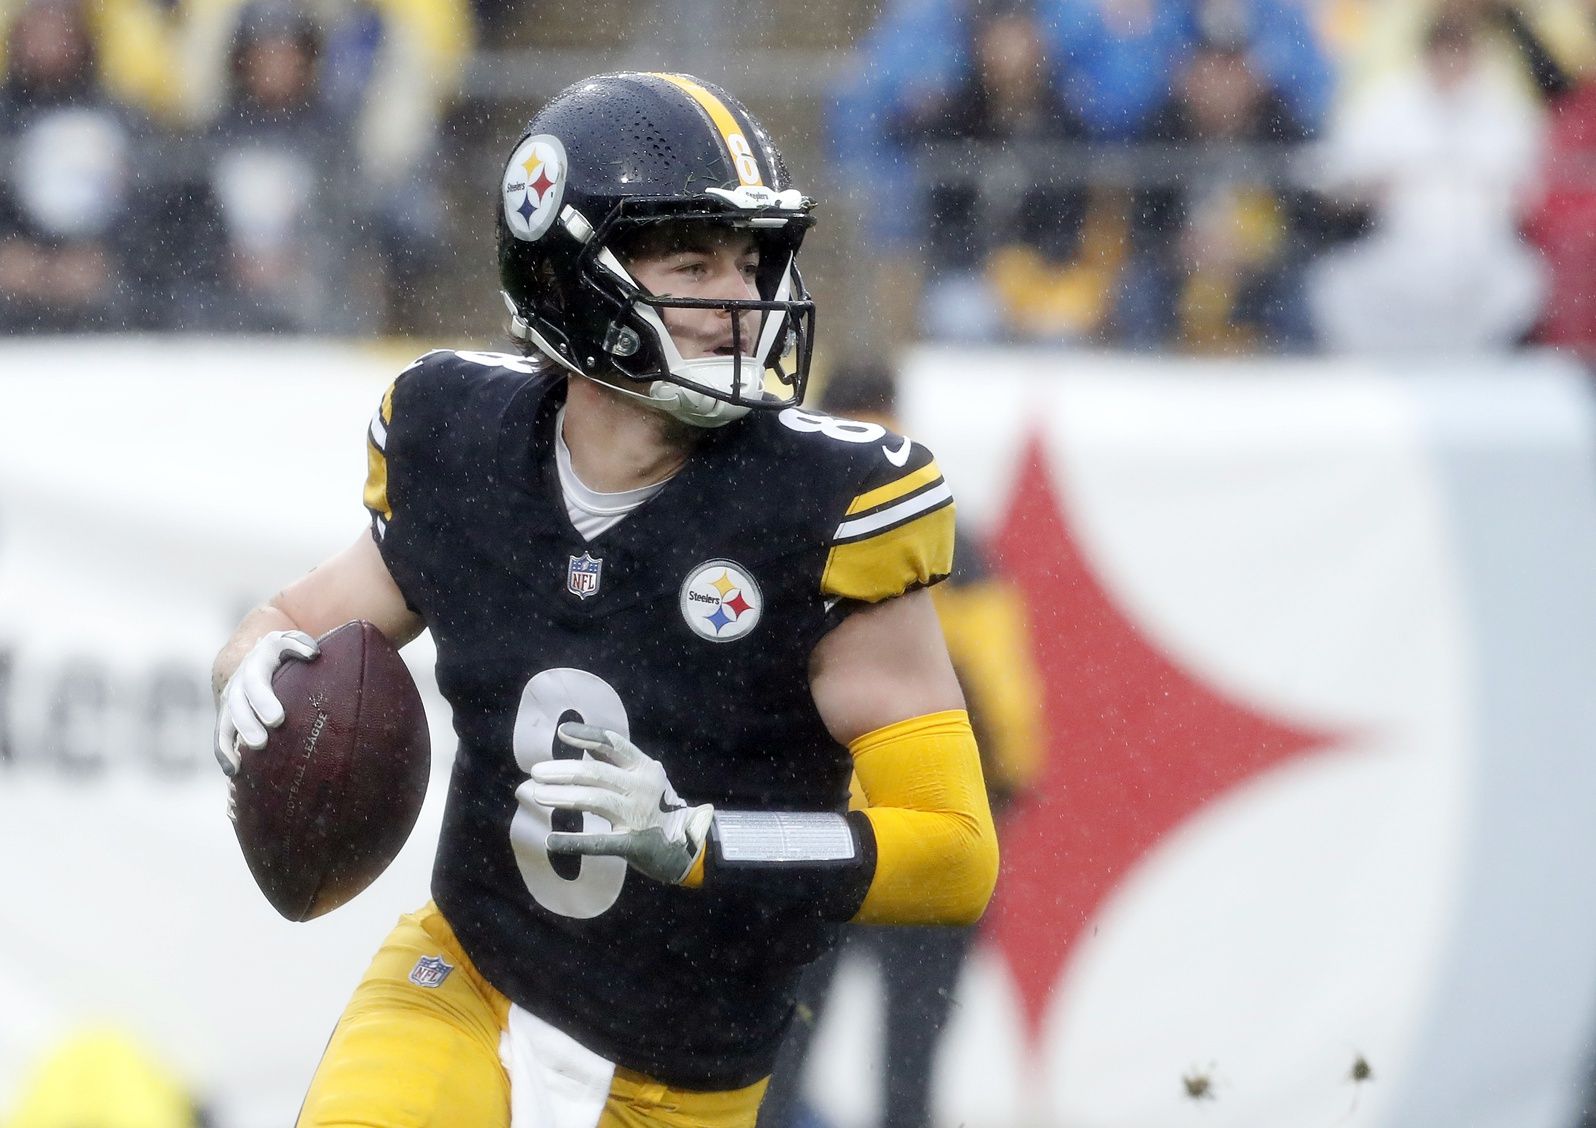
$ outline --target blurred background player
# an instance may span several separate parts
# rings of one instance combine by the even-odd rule
[[[850,924],[838,948],[809,968],[801,981],[796,1015],[784,1043],[759,1117],[759,1128],[813,1128],[823,1122],[801,1096],[804,1066],[842,957],[868,958],[880,975],[883,999],[879,1128],[930,1128],[937,1051],[952,1008],[963,965],[979,933],[979,926],[882,927]],[[954,569],[948,581],[933,589],[933,599],[977,739],[990,802],[1000,832],[1004,812],[1020,801],[1038,776],[1043,746],[1042,683],[1033,658],[1022,595],[991,568],[975,537],[961,526]],[[821,398],[821,409],[839,417],[897,428],[897,377],[892,365],[881,361],[852,361],[831,370]]]

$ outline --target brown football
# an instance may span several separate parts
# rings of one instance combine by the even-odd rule
[[[273,676],[273,688],[286,714],[260,751],[245,750],[234,781],[235,831],[251,873],[273,908],[290,921],[308,921],[344,904],[370,885],[394,860],[410,834],[423,803],[430,775],[430,737],[421,697],[399,653],[377,628],[365,621],[351,621],[319,638],[320,654],[313,660],[286,659]]]

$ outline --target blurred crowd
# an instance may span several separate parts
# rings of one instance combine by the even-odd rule
[[[884,184],[915,182],[913,206],[860,208],[882,257],[883,289],[916,295],[912,316],[921,335],[954,340],[1061,342],[1193,352],[1503,349],[1538,341],[1588,348],[1596,341],[1591,280],[1596,270],[1596,176],[1592,170],[1596,9],[1580,0],[890,0],[831,119],[837,157],[857,198],[878,198]]]
[[[930,339],[1087,345],[1195,353],[1498,349],[1543,342],[1596,352],[1596,6],[1589,0],[880,0],[842,80],[816,77],[824,155],[804,170],[837,214],[851,216],[888,318]],[[441,156],[467,64],[511,28],[535,48],[540,17],[536,0],[0,0],[0,331],[164,330],[407,333],[418,325],[418,286],[452,249]]]
[[[472,47],[473,12],[463,0],[376,0],[372,3],[204,0],[0,0],[0,302],[0,331],[178,330],[323,332],[378,331],[404,322],[406,284],[440,248],[443,231],[435,162],[441,110]]]

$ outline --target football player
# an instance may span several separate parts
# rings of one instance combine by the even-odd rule
[[[499,274],[519,355],[435,350],[405,369],[383,398],[368,431],[370,532],[248,615],[217,657],[217,754],[230,773],[283,719],[269,682],[280,662],[314,656],[313,637],[351,618],[369,619],[400,645],[430,629],[459,740],[434,871],[431,900],[387,937],[335,1030],[301,1111],[301,1125],[751,1126],[805,966],[832,945],[839,922],[970,923],[982,914],[997,875],[997,850],[977,749],[927,589],[952,570],[953,499],[929,450],[882,427],[803,411],[815,312],[795,263],[815,203],[794,185],[768,133],[726,91],[683,74],[595,76],[565,90],[534,116],[503,167],[498,210]],[[850,773],[863,787],[863,809],[848,810]]]

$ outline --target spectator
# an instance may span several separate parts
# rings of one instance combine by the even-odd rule
[[[1313,319],[1322,343],[1334,350],[1500,349],[1518,342],[1536,320],[1545,290],[1543,264],[1517,234],[1527,190],[1544,146],[1539,107],[1486,60],[1480,49],[1481,15],[1475,8],[1464,7],[1439,14],[1431,26],[1422,65],[1369,89],[1333,127],[1322,154],[1324,185],[1344,198],[1372,205],[1376,225],[1368,236],[1323,255],[1310,270],[1308,289]]]
[[[1526,223],[1526,234],[1543,255],[1548,271],[1548,297],[1535,336],[1539,342],[1572,349],[1590,361],[1596,361],[1596,82],[1566,66],[1521,13],[1505,4],[1496,12],[1517,44],[1549,112],[1548,144],[1538,192]],[[1589,29],[1596,34],[1596,20],[1586,15]]]
[[[333,217],[341,223],[358,217],[367,249],[378,253],[363,273],[374,282],[366,304],[375,304],[384,329],[406,332],[424,315],[429,299],[421,288],[442,254],[444,210],[438,179],[440,122],[469,57],[473,40],[472,10],[468,0],[301,0],[300,8],[319,31],[318,82],[315,96],[320,109],[345,126],[345,143],[361,188],[362,214]],[[222,114],[233,82],[229,63],[240,22],[256,5],[240,0],[179,0],[183,8],[178,52],[188,81],[186,99],[190,118],[207,123]]]
[[[799,1095],[805,1059],[834,977],[840,951],[871,957],[880,971],[885,995],[881,1128],[925,1128],[932,1123],[931,1106],[936,1052],[953,1007],[960,974],[979,927],[892,927],[847,925],[840,948],[809,968],[800,982],[797,1015],[785,1041],[759,1113],[758,1128],[797,1128],[818,1123]],[[1042,746],[1040,675],[1033,665],[1022,600],[1008,583],[990,571],[964,529],[950,580],[933,590],[933,598],[977,735],[992,810],[997,819],[1029,790],[1039,770]],[[845,363],[830,376],[821,399],[822,409],[862,421],[896,427],[896,377],[884,363]]]
[[[347,132],[319,98],[320,31],[305,11],[291,4],[267,0],[244,9],[231,54],[231,91],[226,106],[205,135],[211,158],[208,190],[218,212],[222,247],[221,302],[201,316],[213,327],[257,331],[308,331],[352,326],[359,317],[340,281],[342,253],[331,236],[338,219],[333,209],[348,196],[344,160],[348,150]]]
[[[168,124],[175,124],[180,117],[181,97],[180,69],[174,61],[172,37],[175,5],[169,0],[96,0],[81,5],[86,26],[99,66],[99,81],[104,90],[118,102],[134,106]],[[0,38],[7,38],[10,24],[26,5],[18,3],[0,3]],[[5,51],[0,48],[0,74],[4,71]]]
[[[11,21],[7,55],[10,63],[0,92],[0,143],[8,157],[10,174],[0,186],[0,328],[13,331],[77,331],[114,329],[140,323],[129,275],[134,188],[129,156],[138,127],[134,115],[108,98],[99,87],[97,58],[83,6],[70,0],[28,0]]]
[[[1215,35],[1242,40],[1251,68],[1288,103],[1294,118],[1311,128],[1321,123],[1335,82],[1306,0],[1048,0],[1040,12],[1067,103],[1095,139],[1122,140],[1142,135],[1166,98],[1198,42]]]
[[[972,175],[928,185],[928,235],[925,241],[930,277],[922,305],[922,331],[933,337],[970,339],[1015,338],[1060,341],[1089,337],[1104,319],[1114,262],[1086,254],[1087,220],[1096,201],[1082,182],[1038,183],[1023,173],[1054,143],[1082,139],[1085,128],[1062,104],[1044,53],[1038,21],[1027,3],[988,6],[968,23],[970,54],[959,84],[940,97],[925,99],[893,124],[905,147],[913,148],[918,140],[972,142],[1001,147],[1012,163],[984,158],[962,164]],[[931,171],[960,168],[959,161],[932,161]]]
[[[1125,273],[1116,314],[1121,341],[1139,347],[1177,346],[1198,353],[1300,347],[1309,339],[1300,295],[1301,255],[1294,223],[1302,205],[1288,183],[1286,149],[1304,142],[1310,133],[1281,92],[1253,67],[1242,25],[1212,22],[1178,77],[1174,92],[1152,119],[1142,139],[1171,150],[1180,162],[1134,193],[1131,260]]]
[[[1188,48],[1191,24],[1189,0],[1050,0],[1044,25],[1067,103],[1094,139],[1127,139],[1139,133],[1167,90],[1176,67]]]
[[[826,110],[828,135],[834,148],[835,170],[861,241],[872,251],[858,268],[868,275],[854,288],[877,304],[863,311],[879,344],[905,341],[913,334],[922,280],[921,250],[925,241],[925,209],[918,190],[912,149],[899,124],[945,101],[966,66],[967,43],[961,31],[964,0],[891,0],[857,50],[853,69]]]
[[[1325,36],[1331,32],[1335,19],[1336,0],[1195,0],[1190,38],[1194,46],[1206,39],[1234,40],[1243,46],[1248,64],[1260,82],[1284,103],[1292,119],[1310,133],[1317,133],[1324,124],[1335,89],[1336,76],[1329,57]]]
[[[1024,151],[1065,140],[1110,143],[1141,136],[1196,42],[1215,21],[1243,26],[1252,69],[1268,77],[1306,129],[1317,123],[1328,100],[1332,76],[1302,0],[1043,0],[979,3],[974,0],[895,0],[861,49],[861,69],[833,114],[842,167],[870,196],[860,207],[866,231],[882,259],[899,264],[871,292],[904,293],[919,289],[917,254],[929,256],[930,281],[918,315],[922,330],[944,338],[1076,341],[1100,338],[1108,319],[1125,242],[1123,194],[1088,178],[1029,191],[1005,189],[1005,167],[1035,181]],[[967,138],[1007,145],[1003,162],[983,161],[973,175],[930,195],[926,205],[880,208],[879,184],[913,182],[916,153],[926,138]]]
[[[1344,101],[1361,101],[1371,88],[1414,66],[1425,54],[1428,33],[1436,17],[1448,13],[1474,24],[1479,67],[1495,72],[1498,80],[1518,87],[1528,95],[1541,80],[1515,37],[1514,22],[1529,30],[1561,68],[1576,71],[1596,64],[1596,28],[1591,25],[1588,0],[1355,0],[1361,11],[1356,40],[1344,63],[1342,84]],[[1353,5],[1354,0],[1335,0],[1339,5]]]

